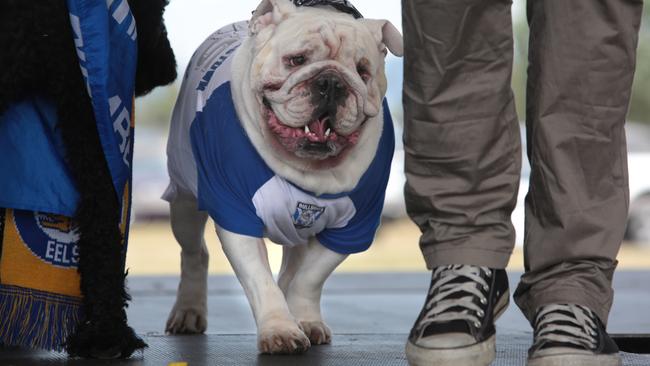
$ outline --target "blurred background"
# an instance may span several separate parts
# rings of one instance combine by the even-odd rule
[[[170,230],[167,203],[159,199],[168,183],[165,148],[171,113],[180,85],[180,78],[175,84],[157,90],[150,95],[137,101],[133,188],[133,220],[127,264],[131,274],[174,274],[180,271],[179,249]],[[627,126],[628,154],[630,178],[630,212],[624,245],[619,256],[619,268],[633,269],[650,268],[650,0],[645,0],[644,18],[639,39],[637,68]],[[342,272],[393,272],[424,271],[425,267],[418,247],[419,231],[406,216],[402,192],[404,183],[403,164],[404,155],[401,144],[402,122],[401,90],[403,69],[401,59],[390,56],[387,60],[387,75],[390,83],[387,97],[395,123],[398,142],[386,199],[383,222],[374,244],[367,252],[351,256],[337,271]],[[194,50],[212,32],[228,23],[249,18],[252,10],[258,5],[258,0],[243,0],[227,2],[208,0],[171,0],[165,15],[169,36],[177,58],[179,75],[182,75]],[[524,117],[528,28],[525,16],[525,0],[515,0],[513,6],[513,22],[515,42],[515,59],[512,82],[520,118]],[[522,240],[524,218],[523,204],[528,185],[529,165],[524,157],[518,202],[512,218],[517,232],[517,244],[509,265],[510,269],[523,270]],[[401,30],[401,14],[400,1],[353,0],[354,4],[366,18],[387,18]],[[232,273],[231,269],[222,252],[212,226],[208,225],[206,236],[210,252],[210,273]],[[281,247],[269,242],[269,254],[274,271],[279,268]],[[523,123],[520,131],[525,136]]]

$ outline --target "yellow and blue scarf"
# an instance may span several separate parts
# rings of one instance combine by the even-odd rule
[[[70,218],[74,215],[79,200],[79,196],[65,162],[62,139],[57,128],[57,113],[55,104],[46,98],[33,96],[11,106],[0,117],[0,172],[12,172],[0,178],[0,344],[61,350],[67,335],[71,333],[82,316],[80,281],[77,269],[78,253],[78,231]],[[133,147],[133,100],[137,53],[137,34],[135,21],[126,0],[66,0],[81,72],[91,99],[101,144],[111,175],[114,188],[122,204],[121,230],[126,246],[130,209],[130,186]]]

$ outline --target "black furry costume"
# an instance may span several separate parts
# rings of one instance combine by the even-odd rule
[[[65,145],[66,160],[80,195],[80,203],[74,218],[80,228],[79,253],[79,268],[85,315],[77,330],[66,342],[66,350],[72,356],[108,358],[129,356],[136,350],[146,346],[128,325],[125,310],[129,297],[124,286],[123,249],[119,227],[119,203],[101,147],[92,106],[80,68],[65,0],[0,0],[0,113],[6,110],[8,106],[30,95],[42,95],[54,101],[58,109],[58,125]],[[138,55],[135,88],[137,96],[144,95],[157,86],[168,84],[176,79],[176,66],[162,17],[167,0],[128,0],[137,24]]]

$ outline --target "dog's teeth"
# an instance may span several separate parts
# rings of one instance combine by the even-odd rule
[[[332,129],[328,128],[325,133],[325,135],[326,137],[330,135],[331,134],[331,130]]]
[[[304,127],[304,131],[305,133],[309,133],[311,132],[308,126],[306,124]]]

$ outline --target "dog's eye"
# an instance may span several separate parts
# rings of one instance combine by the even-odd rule
[[[364,64],[360,64],[358,65],[357,66],[357,71],[361,78],[364,82],[368,82],[370,80],[371,76],[371,75],[367,67],[368,66],[362,65]]]
[[[306,63],[306,57],[303,55],[295,55],[297,56],[292,56],[288,58],[288,65],[291,67],[295,67],[303,65]]]

